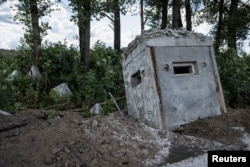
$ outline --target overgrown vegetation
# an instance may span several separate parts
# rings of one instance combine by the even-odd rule
[[[14,2],[14,9],[15,13],[14,20],[22,23],[25,27],[25,33],[21,41],[21,47],[17,49],[17,53],[8,52],[0,55],[0,108],[14,113],[14,112],[28,108],[46,108],[52,111],[57,110],[66,110],[75,108],[79,108],[84,111],[83,116],[89,116],[88,109],[96,103],[105,103],[103,113],[104,114],[114,110],[114,104],[106,101],[110,99],[109,91],[116,97],[122,97],[124,94],[121,67],[121,57],[116,51],[120,52],[121,33],[120,14],[131,13],[136,15],[140,8],[141,31],[142,33],[144,29],[144,25],[148,25],[152,28],[159,28],[164,29],[167,27],[180,28],[186,25],[186,30],[192,30],[192,25],[199,24],[205,22],[211,24],[213,28],[210,33],[214,39],[214,46],[226,102],[229,107],[241,107],[249,105],[250,95],[249,75],[250,61],[250,55],[239,56],[236,52],[243,52],[242,47],[243,41],[247,39],[249,34],[250,12],[249,1],[238,0],[236,1],[228,1],[222,0],[214,1],[188,0],[182,1],[174,0],[170,1],[166,0],[145,0],[135,1],[137,0],[91,1],[71,0],[66,9],[72,9],[73,15],[70,21],[74,21],[79,29],[79,42],[80,52],[73,47],[67,48],[66,43],[60,43],[51,44],[42,42],[42,38],[48,33],[47,30],[51,28],[47,22],[43,22],[42,17],[50,15],[53,12],[60,9],[54,5],[61,3],[65,5],[62,1],[40,0],[34,0],[30,1],[22,0]],[[102,42],[98,42],[91,51],[90,49],[90,35],[91,31],[90,27],[92,18],[100,19],[105,16],[111,21],[114,32],[114,50],[105,46]],[[62,98],[56,93],[50,90],[61,83],[67,83],[75,95],[70,98]],[[42,76],[40,79],[33,79],[28,74],[33,64],[40,70]],[[185,24],[182,23],[182,16],[185,12]],[[6,0],[1,0],[0,5],[8,1]],[[124,101],[120,101],[121,105],[124,109]]]
[[[216,56],[217,58],[218,69],[220,74],[221,81],[224,92],[225,100],[228,107],[234,107],[232,108],[243,107],[249,107],[250,101],[250,55],[244,54],[242,56],[238,56],[234,51],[235,50],[227,50],[222,51]]]
[[[40,58],[42,78],[38,79],[33,79],[29,76],[29,72],[32,65],[30,59],[31,50],[24,45],[17,49],[17,54],[1,55],[0,59],[0,109],[14,113],[20,110],[24,110],[28,108],[49,108],[52,110],[50,111],[59,110],[82,109],[83,115],[89,116],[89,109],[96,103],[102,103],[103,111],[102,115],[115,110],[114,104],[109,102],[111,98],[108,93],[111,92],[115,98],[124,96],[124,91],[121,66],[121,55],[116,53],[112,48],[106,47],[104,43],[97,42],[91,51],[90,68],[87,70],[79,61],[80,57],[79,52],[72,46],[68,48],[66,43],[57,42],[53,44],[49,43],[45,43],[41,50],[44,55]],[[72,91],[74,95],[71,97],[66,99],[55,95],[51,89],[62,83],[66,83]],[[118,101],[121,108],[124,108],[124,100]],[[15,70],[17,70],[17,75],[9,75]]]
[[[50,118],[54,117],[55,111],[77,109],[83,112],[82,116],[90,116],[89,109],[96,103],[101,103],[103,108],[103,115],[116,110],[115,106],[111,100],[109,93],[110,91],[115,98],[124,97],[124,90],[121,65],[121,55],[117,53],[111,47],[106,47],[104,43],[97,42],[91,51],[90,68],[86,69],[80,62],[80,53],[72,46],[68,48],[66,43],[57,42],[59,43],[45,43],[41,50],[43,55],[40,59],[42,70],[42,79],[33,79],[29,74],[31,66],[31,50],[23,45],[18,48],[16,52],[1,54],[0,59],[0,109],[8,111],[12,113],[30,108],[44,108],[54,112],[49,112]],[[221,80],[224,92],[226,103],[228,107],[248,107],[250,100],[250,55],[244,54],[240,57],[232,50],[223,50],[216,57]],[[50,90],[62,83],[67,83],[74,95],[69,98],[62,98]],[[118,101],[120,107],[125,109],[125,99]]]

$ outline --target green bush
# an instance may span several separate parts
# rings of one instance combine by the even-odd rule
[[[60,42],[56,43],[45,43],[45,45],[42,49],[42,56],[40,60],[40,62],[42,69],[43,75],[46,82],[46,89],[49,90],[54,87],[64,82],[70,83],[73,79],[75,76],[76,65],[77,65],[79,56],[77,50],[73,47],[72,46],[68,48],[66,43],[63,43]]]
[[[18,48],[17,52],[10,55],[0,55],[0,109],[8,111],[12,113],[29,108],[42,108],[57,104],[65,103],[65,105],[55,108],[52,111],[77,108],[81,108],[83,112],[82,116],[90,116],[89,109],[96,103],[101,103],[103,109],[102,114],[105,115],[116,110],[115,106],[111,100],[109,93],[110,91],[115,98],[123,97],[125,94],[123,82],[122,69],[121,64],[122,56],[114,51],[111,47],[106,47],[104,43],[97,42],[91,51],[90,56],[90,65],[89,69],[84,68],[80,62],[79,51],[73,47],[67,47],[66,43],[57,42],[59,43],[45,43],[42,49],[42,56],[40,59],[40,69],[42,74],[42,78],[34,81],[28,74],[31,67],[31,50],[24,45]],[[230,50],[225,50],[216,55],[222,85],[227,106],[232,107],[247,107],[250,103],[250,55],[239,56]],[[72,97],[62,101],[51,89],[64,82],[67,83],[74,94]],[[17,70],[19,74],[11,79],[7,79],[9,75],[13,70]],[[125,99],[117,101],[121,109],[125,108]],[[52,118],[55,112],[51,112]]]
[[[57,111],[55,110],[49,110],[46,116],[48,120],[49,119],[55,119],[57,115]]]
[[[76,76],[76,81],[75,90],[76,94],[75,98],[76,102],[79,106],[92,106],[96,103],[104,102],[110,100],[109,92],[111,92],[115,98],[124,96],[124,91],[122,71],[121,62],[122,58],[120,54],[116,53],[111,47],[106,47],[104,43],[97,42],[91,51],[90,62],[90,69],[86,71],[84,68],[77,68],[80,70]],[[102,106],[104,115],[115,110],[114,104],[107,103]],[[121,108],[125,107],[125,101],[118,101]]]
[[[115,98],[124,96],[124,90],[122,73],[121,62],[122,57],[111,48],[98,41],[91,51],[90,56],[90,68],[87,69],[81,65],[80,61],[79,52],[73,47],[67,47],[66,43],[57,42],[59,43],[45,43],[42,49],[42,56],[39,61],[40,65],[40,71],[42,74],[42,78],[34,80],[28,75],[31,65],[31,50],[24,45],[18,48],[16,55],[5,57],[1,56],[0,69],[1,69],[0,76],[0,108],[13,113],[28,108],[42,108],[63,102],[51,92],[51,89],[60,84],[66,82],[74,93],[73,97],[66,99],[68,103],[59,109],[66,109],[81,108],[84,112],[83,116],[89,116],[89,109],[96,103],[107,102],[102,105],[104,115],[115,110],[115,106],[110,100],[109,92],[111,92]],[[13,70],[18,70],[18,75],[11,80],[5,80]],[[124,99],[117,102],[123,109],[125,105]]]
[[[247,107],[250,103],[250,55],[247,55],[239,56],[234,52],[231,50],[226,50],[217,55],[218,70],[219,70],[222,85],[224,92],[225,99],[227,106],[235,108],[238,107]]]
[[[11,80],[9,80],[3,79],[0,83],[0,99],[1,97],[0,105],[1,109],[7,110],[8,111],[12,113],[14,113],[20,110],[25,109],[27,105],[29,102],[29,98],[26,93],[26,90],[29,90],[31,86],[31,80],[29,76],[24,76],[20,74],[19,74]]]

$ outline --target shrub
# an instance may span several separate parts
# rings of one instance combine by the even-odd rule
[[[238,56],[236,53],[231,50],[226,50],[217,55],[218,70],[219,70],[222,85],[224,92],[225,99],[227,106],[235,108],[236,107],[247,107],[245,106],[249,105],[250,97],[250,59],[249,55]]]
[[[96,103],[99,103],[110,100],[109,92],[111,92],[115,98],[120,97],[125,95],[124,91],[122,71],[121,62],[122,58],[120,54],[116,53],[111,47],[106,47],[104,43],[97,42],[91,51],[90,62],[90,69],[86,71],[86,70],[82,68],[77,68],[80,70],[76,76],[76,80],[75,91],[77,95],[75,97],[78,105],[85,103],[83,106],[92,106]],[[115,110],[114,104],[106,103],[103,107],[103,113],[104,115]],[[125,103],[124,101],[119,101],[119,105],[124,108]]]
[[[78,62],[78,55],[79,57],[77,50],[72,46],[68,48],[66,43],[57,42],[59,43],[45,43],[45,45],[42,49],[42,56],[40,60],[40,62],[42,70],[46,84],[46,88],[48,91],[52,88],[64,82],[70,83],[73,79],[75,75],[76,66]]]
[[[80,63],[79,52],[73,47],[67,47],[66,43],[57,42],[59,43],[46,43],[42,48],[42,56],[40,59],[40,71],[42,74],[42,78],[33,80],[28,74],[31,67],[31,50],[24,45],[18,48],[16,55],[12,55],[12,57],[1,57],[0,68],[1,69],[0,76],[0,108],[13,113],[20,110],[28,108],[41,108],[64,102],[59,99],[51,90],[52,88],[66,81],[74,94],[74,96],[66,99],[67,103],[61,109],[83,108],[84,116],[89,116],[89,109],[96,103],[107,102],[102,105],[104,115],[115,110],[115,106],[110,100],[109,92],[111,92],[115,98],[124,96],[124,90],[122,73],[121,62],[122,57],[111,48],[98,41],[91,51],[90,60],[90,68],[88,69],[84,68]],[[18,72],[18,76],[13,78],[13,80],[4,80],[15,68]],[[118,103],[122,109],[125,105],[125,101],[120,100]]]

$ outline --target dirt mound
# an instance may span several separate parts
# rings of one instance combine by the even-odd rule
[[[250,133],[250,112],[249,110],[239,109],[228,109],[227,113],[219,116],[217,117],[210,117],[198,120],[190,123],[183,126],[182,127],[179,133],[185,135],[189,135],[204,138],[211,140],[215,140],[221,142],[225,144],[232,144],[237,141],[240,136],[241,138],[244,131],[248,133]]]
[[[24,112],[16,116],[0,116],[1,123],[0,132],[0,166],[87,166],[144,166],[150,166],[156,163],[160,159],[167,156],[170,143],[165,136],[161,138],[158,131],[144,126],[128,118],[117,116],[117,113],[106,117],[97,116],[89,119],[84,119],[77,113],[67,114],[60,118],[53,120],[44,120],[44,114],[37,112]]]
[[[68,113],[58,114],[57,118],[48,120],[43,111],[31,111],[21,112],[16,115],[6,116],[0,115],[0,167],[11,166],[11,167],[20,166],[60,166],[68,167],[72,166],[81,167],[87,166],[91,167],[98,166],[104,167],[123,166],[129,167],[140,166],[158,166],[170,163],[174,163],[187,158],[200,155],[205,153],[209,150],[230,148],[237,149],[241,149],[245,147],[244,143],[240,142],[239,138],[245,133],[250,131],[250,125],[249,121],[250,115],[250,110],[235,110],[229,109],[227,114],[216,117],[201,119],[183,126],[181,130],[177,133],[167,132],[153,129],[138,123],[134,120],[127,117],[121,116],[117,112],[108,116],[97,116],[89,118],[84,118],[78,113]]]

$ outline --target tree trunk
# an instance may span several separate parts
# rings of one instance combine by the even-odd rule
[[[89,64],[90,50],[90,35],[91,31],[90,27],[91,23],[91,19],[89,18],[86,22],[86,26],[84,31],[84,35],[83,40],[84,38],[87,40],[84,40],[84,47],[85,45],[84,50],[84,56],[85,54],[84,61],[84,65],[88,68],[89,68]]]
[[[37,0],[30,0],[31,15],[32,33],[32,61],[33,65],[39,66],[39,58],[41,55],[41,48],[40,50],[41,44],[40,28],[39,25],[39,17],[37,4]]]
[[[83,11],[78,11],[78,17],[79,23],[78,21],[79,33],[79,44],[80,50],[81,62],[88,70],[89,66],[89,62],[90,44],[90,35],[91,9],[91,5],[90,0],[89,0],[82,4],[82,7]]]
[[[178,2],[178,21],[179,27],[177,28],[183,27],[183,25],[181,15],[181,11],[180,7],[181,9],[180,2],[179,0]]]
[[[192,31],[192,18],[191,20],[192,15],[192,11],[191,7],[190,0],[185,0],[185,4],[186,16],[186,27],[188,31]]]
[[[219,3],[219,15],[217,29],[215,39],[215,45],[214,43],[215,49],[215,53],[218,53],[219,52],[219,48],[221,44],[223,39],[222,38],[223,23],[224,7],[224,0],[220,0]]]
[[[121,41],[121,35],[120,20],[120,11],[119,0],[114,0],[114,49],[118,52],[122,51],[120,49],[121,45],[120,47],[121,43],[120,45]]]
[[[173,0],[172,2],[173,6],[172,21],[172,27],[173,29],[177,29],[181,27],[183,27],[181,18],[180,7],[180,1],[178,0]]]
[[[144,29],[144,1],[142,0],[140,0],[140,14],[141,28],[141,35],[143,33]]]
[[[161,0],[162,10],[162,18],[161,29],[166,29],[167,28],[168,16],[168,0]]]
[[[237,34],[237,20],[238,8],[238,4],[239,0],[231,0],[229,15],[228,28],[228,47],[231,48],[237,52],[237,38],[236,40]]]

